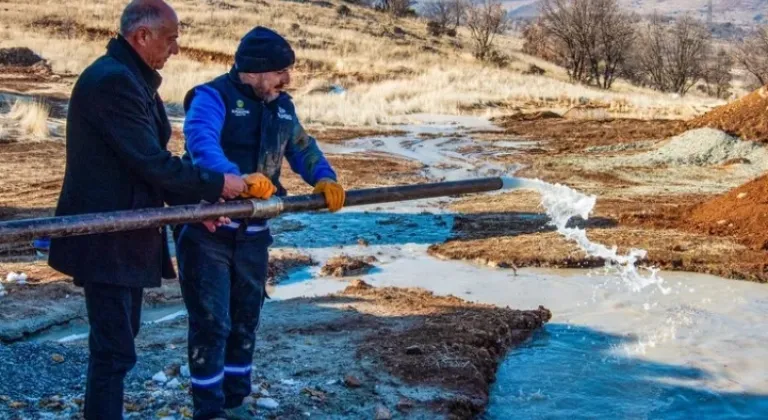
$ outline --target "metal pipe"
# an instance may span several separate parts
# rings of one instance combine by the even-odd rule
[[[273,197],[268,200],[253,199],[230,201],[222,203],[173,206],[33,219],[18,220],[0,223],[0,243],[10,243],[28,241],[43,237],[60,237],[104,233],[160,227],[168,225],[198,222],[224,216],[232,218],[271,218],[285,212],[300,212],[324,209],[326,205],[324,197],[319,194]],[[502,178],[494,177],[467,180],[354,190],[349,190],[346,194],[345,207],[381,203],[402,201],[498,190],[506,186]]]

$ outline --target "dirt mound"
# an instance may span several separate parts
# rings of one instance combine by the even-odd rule
[[[271,251],[268,267],[268,282],[270,285],[274,285],[287,278],[292,270],[302,267],[311,266],[317,264],[310,256],[290,251]]]
[[[360,298],[377,307],[377,315],[393,319],[381,310],[390,311],[397,317],[416,320],[408,328],[370,334],[358,349],[358,356],[371,357],[381,362],[390,373],[410,384],[428,384],[442,386],[458,394],[445,398],[440,404],[448,418],[472,418],[481,413],[488,401],[488,387],[494,380],[499,361],[503,358],[509,348],[527,339],[533,331],[539,328],[551,319],[551,312],[542,306],[530,311],[522,311],[482,304],[470,303],[454,296],[437,296],[424,289],[374,288],[359,285],[347,287],[340,296]]]
[[[733,235],[740,239],[750,246],[756,249],[768,250],[768,174],[758,178],[693,208],[687,217],[683,218],[682,222],[709,233],[719,235]]]
[[[321,270],[321,275],[327,276],[329,275],[337,277],[355,276],[364,274],[375,267],[370,263],[377,261],[375,257],[371,256],[363,258],[357,257],[352,257],[345,255],[341,255],[328,260]]]
[[[572,108],[563,114],[563,118],[574,120],[606,121],[613,119],[607,108],[592,106],[578,106]]]
[[[763,142],[768,142],[768,85],[759,89],[740,99],[717,108],[688,122],[689,128],[711,127],[716,128],[745,139]]]
[[[11,48],[0,48],[0,66],[26,67],[31,66],[40,62],[44,59],[28,48],[24,47],[13,47]]]
[[[707,128],[701,128],[685,132],[671,139],[658,149],[642,154],[620,159],[624,163],[634,165],[690,165],[705,166],[739,162],[751,162],[758,171],[768,166],[768,153],[763,146],[753,142],[741,140],[717,129]]]
[[[5,72],[22,72],[44,74],[50,74],[52,71],[48,62],[28,48],[24,47],[13,47],[11,48],[0,48],[0,71]]]
[[[550,119],[557,118],[563,118],[561,115],[552,111],[540,111],[538,112],[530,113],[526,113],[520,112],[515,114],[492,118],[491,121],[496,124],[500,126],[504,127],[506,123],[512,122],[523,121],[533,121]]]

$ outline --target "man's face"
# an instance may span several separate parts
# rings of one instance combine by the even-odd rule
[[[170,14],[154,28],[149,28],[141,27],[136,32],[136,42],[139,46],[139,53],[147,64],[152,68],[156,70],[162,69],[171,55],[178,54],[179,50],[178,42],[179,32],[178,18],[174,14]]]
[[[241,73],[241,80],[242,82],[251,86],[258,96],[268,101],[276,99],[280,93],[290,84],[291,78],[290,73],[292,68],[287,68],[283,70],[263,73]]]

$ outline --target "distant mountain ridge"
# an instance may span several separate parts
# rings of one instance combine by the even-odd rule
[[[712,21],[718,23],[732,22],[738,24],[768,23],[768,0],[712,0]],[[706,20],[708,7],[708,0],[619,0],[622,5],[639,14],[649,15],[655,12],[669,16],[676,16],[688,13]],[[539,0],[501,0],[513,16],[521,18],[537,16]]]

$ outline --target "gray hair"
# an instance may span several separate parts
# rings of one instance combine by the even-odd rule
[[[155,27],[163,18],[163,10],[161,2],[134,0],[127,5],[122,14],[120,20],[120,27],[119,31],[122,36],[127,36],[133,32],[141,26]]]

